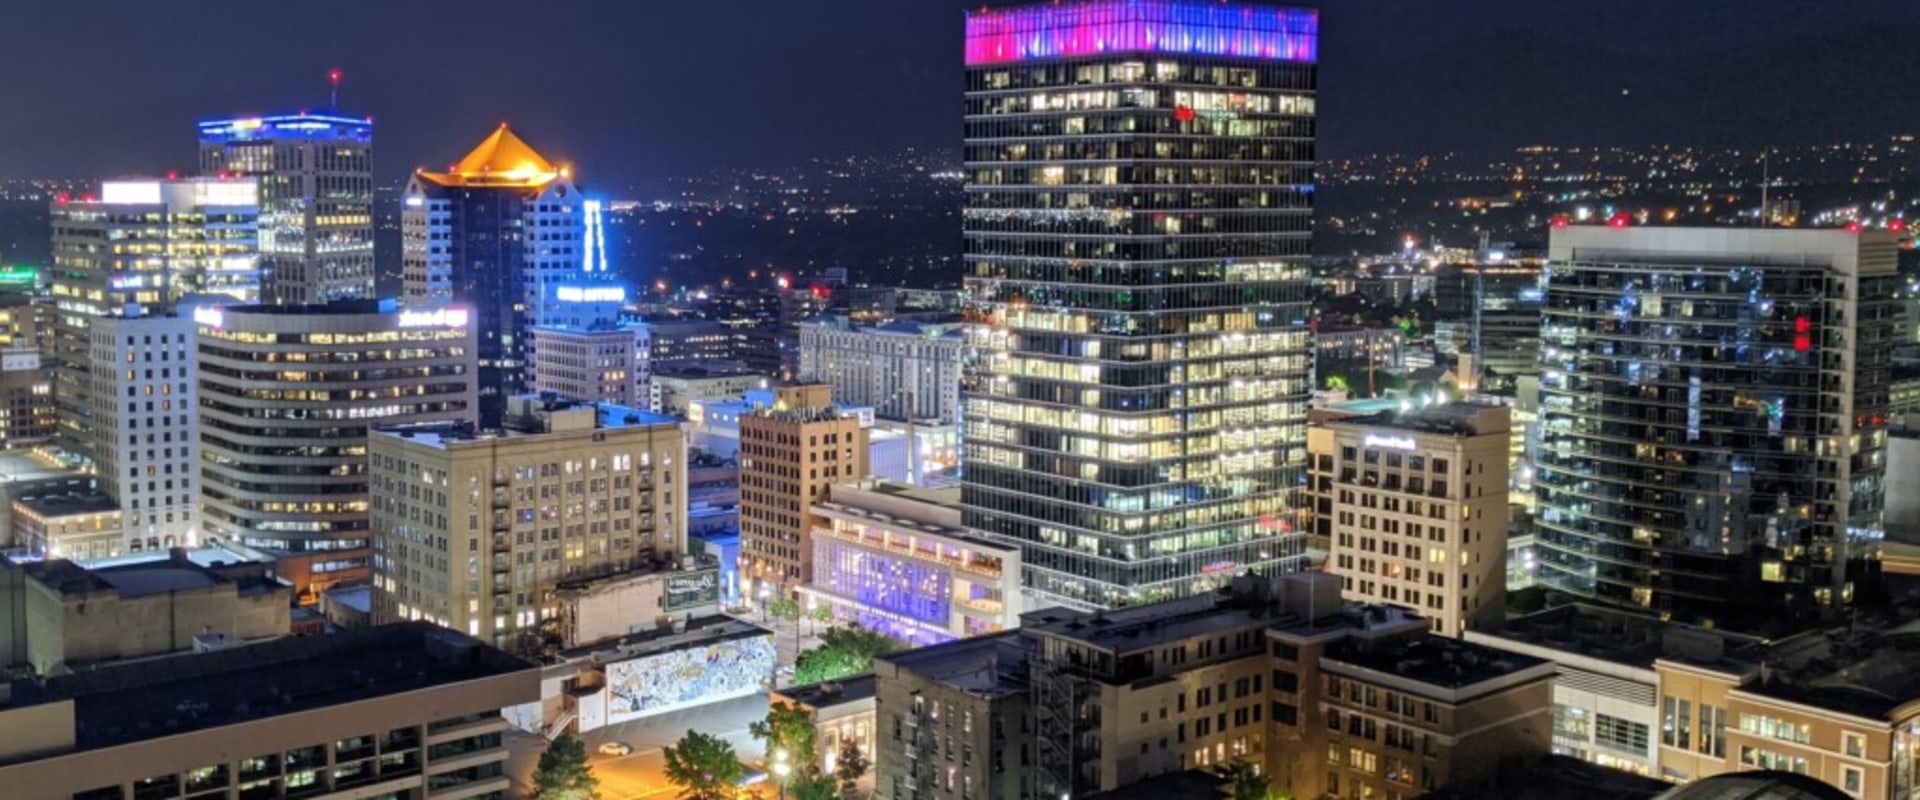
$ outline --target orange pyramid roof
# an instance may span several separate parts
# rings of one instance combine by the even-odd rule
[[[422,178],[447,186],[493,186],[538,188],[561,175],[561,171],[534,150],[502,123],[446,173],[420,172]]]

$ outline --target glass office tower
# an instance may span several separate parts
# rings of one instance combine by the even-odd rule
[[[260,195],[260,295],[264,302],[290,304],[324,303],[348,299],[369,299],[375,296],[371,119],[305,112],[286,115],[211,120],[199,123],[201,166],[203,173],[257,177]]]
[[[1304,543],[1296,501],[1304,474],[1304,430],[1310,371],[1307,258],[1312,222],[1317,11],[1214,0],[1070,0],[966,15],[965,285],[973,360],[964,381],[965,524],[1023,548],[1029,603],[1112,608],[1207,591],[1243,571],[1278,572],[1299,567]]]
[[[1838,231],[1574,227],[1553,230],[1542,331],[1541,388],[1542,441],[1537,474],[1539,579],[1553,589],[1689,621],[1748,628],[1815,616],[1849,602],[1861,570],[1870,566],[1881,538],[1890,358],[1899,309],[1895,296],[1897,242],[1891,234]]]

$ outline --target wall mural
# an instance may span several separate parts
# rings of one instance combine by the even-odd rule
[[[685,649],[606,665],[608,725],[665,711],[750,694],[763,688],[773,675],[775,659],[774,641],[771,634]]]

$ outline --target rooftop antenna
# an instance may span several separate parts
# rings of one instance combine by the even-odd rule
[[[342,71],[338,68],[334,68],[329,70],[327,75],[330,86],[330,103],[329,108],[338,111],[338,91],[343,75]]]
[[[1763,178],[1761,189],[1761,202],[1759,226],[1763,228],[1768,227],[1770,219],[1769,193],[1770,185],[1770,151],[1763,149],[1762,156]]]

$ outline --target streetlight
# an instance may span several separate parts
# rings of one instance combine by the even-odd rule
[[[768,622],[767,605],[770,595],[770,586],[762,580],[758,592],[758,597],[762,614],[763,623]]]
[[[787,778],[791,771],[788,751],[784,748],[777,748],[774,753],[774,760],[772,766],[772,771],[776,778],[779,788],[779,796],[781,800],[785,800]]]

